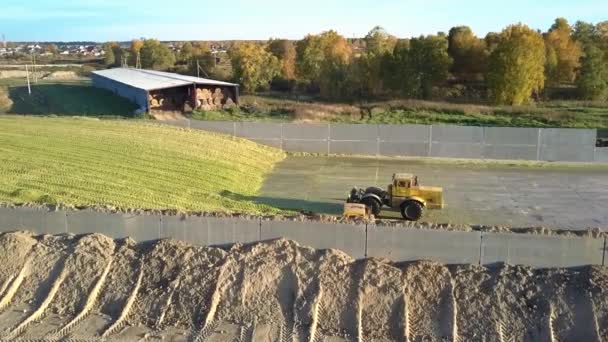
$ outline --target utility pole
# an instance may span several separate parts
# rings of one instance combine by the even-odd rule
[[[31,95],[31,90],[30,83],[29,72],[27,64],[26,65],[26,75],[27,79],[28,91],[29,95]]]
[[[198,58],[196,62],[197,64],[197,77],[201,78],[200,77],[200,67]]]
[[[32,63],[33,61],[32,69],[34,81],[37,85],[38,81],[38,79],[36,70],[36,66],[35,49],[34,52],[32,54]]]
[[[140,57],[140,53],[138,50],[137,54],[136,63],[136,69],[141,69],[141,62]]]

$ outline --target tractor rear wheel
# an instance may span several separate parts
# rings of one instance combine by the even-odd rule
[[[370,197],[366,197],[368,198],[364,198],[361,202],[366,205],[374,216],[378,216],[380,214],[381,210],[381,204],[377,199]]]
[[[403,203],[401,207],[401,213],[403,218],[410,221],[417,221],[421,218],[423,211],[423,207],[421,203],[416,201],[408,201],[404,203]]]

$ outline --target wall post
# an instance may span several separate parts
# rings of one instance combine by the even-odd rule
[[[330,155],[331,153],[331,124],[328,124],[328,128],[327,145],[327,155]]]
[[[537,136],[538,134],[537,141],[537,151],[536,160],[539,161],[540,161],[541,151],[541,142],[542,128],[538,128],[538,131]]]
[[[427,156],[430,157],[432,156],[432,152],[433,134],[433,129],[432,131],[433,126],[431,125],[429,125],[429,137],[428,148],[428,152]]]
[[[608,236],[605,235],[604,237],[603,250],[602,262],[602,266],[607,266],[605,265],[605,261],[607,250],[607,242]]]

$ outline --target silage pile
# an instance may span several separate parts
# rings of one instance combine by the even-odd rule
[[[0,234],[0,319],[0,332],[5,339],[26,335],[33,331],[58,337],[67,336],[86,322],[88,316],[95,314],[108,318],[107,323],[85,330],[93,337],[114,336],[127,326],[139,326],[155,332],[171,329],[185,330],[191,339],[205,339],[222,321],[244,326],[267,325],[274,327],[273,340],[311,341],[328,335],[363,340],[418,340],[423,339],[461,341],[555,340],[601,341],[608,339],[608,271],[599,267],[589,267],[573,270],[533,270],[525,267],[501,266],[491,269],[471,265],[447,266],[431,262],[396,264],[383,260],[354,260],[340,251],[311,249],[285,239],[247,245],[235,245],[225,249],[195,246],[170,240],[140,245],[129,239],[114,240],[102,235],[70,236],[38,236],[23,232]],[[52,315],[58,319],[44,331],[40,322]]]

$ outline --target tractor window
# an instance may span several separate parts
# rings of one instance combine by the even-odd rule
[[[398,182],[398,187],[405,188],[409,188],[409,181],[405,181],[403,180]]]

